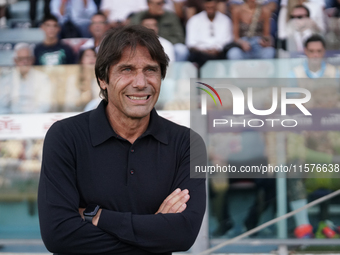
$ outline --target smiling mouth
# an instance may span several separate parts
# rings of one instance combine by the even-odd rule
[[[133,100],[145,100],[149,99],[150,95],[146,95],[148,96],[141,97],[131,96],[126,96],[129,98]]]

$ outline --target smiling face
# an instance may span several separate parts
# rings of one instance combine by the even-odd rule
[[[134,52],[128,47],[123,50],[120,61],[116,64],[110,67],[109,74],[109,84],[102,80],[100,80],[100,85],[102,89],[107,89],[108,99],[108,106],[107,110],[109,115],[119,118],[141,119],[148,116],[156,103],[160,92],[161,80],[161,71],[158,62],[152,59],[149,52],[146,47],[138,45]]]

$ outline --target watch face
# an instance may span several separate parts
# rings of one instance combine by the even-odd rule
[[[83,216],[95,216],[97,213],[100,207],[100,206],[95,204],[91,204],[87,206],[83,214],[85,215]]]

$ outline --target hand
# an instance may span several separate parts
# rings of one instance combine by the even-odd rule
[[[218,50],[214,49],[209,49],[204,52],[207,53],[209,55],[213,56],[217,56],[220,52]]]
[[[251,48],[250,44],[246,41],[242,40],[238,40],[238,42],[240,45],[242,49],[242,50],[246,52],[250,50]]]
[[[92,224],[95,226],[99,225],[98,224],[102,209],[99,209],[97,213],[92,219]]]
[[[189,191],[186,189],[182,191],[178,188],[167,197],[163,202],[156,213],[154,214],[163,213],[163,214],[170,213],[179,213],[183,212],[186,208],[186,203],[189,199],[190,198]]]
[[[264,37],[259,40],[259,44],[263,47],[268,47],[272,45],[271,38],[269,37]]]
[[[78,211],[79,209],[79,213],[83,220],[85,220],[83,213],[85,210],[85,208],[79,208]]]
[[[100,216],[102,209],[99,209],[97,213],[92,219],[92,224],[95,226],[97,226],[99,221]],[[79,208],[78,210],[80,215],[85,222],[85,218],[83,214],[83,213],[85,210],[85,208]]]

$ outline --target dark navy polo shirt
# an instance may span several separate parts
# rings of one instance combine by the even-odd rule
[[[176,124],[160,117],[154,108],[151,113],[148,128],[133,144],[116,134],[112,128],[105,113],[106,104],[103,100],[95,110],[56,122],[47,133],[44,143],[42,166],[38,195],[39,218],[42,237],[48,250],[57,254],[170,254],[174,251],[188,250],[195,240],[201,225],[206,203],[205,179],[190,179],[190,147],[194,144],[203,145],[203,140],[197,135],[190,139],[190,129]],[[184,212],[173,214],[155,214],[162,202],[175,188],[189,189],[190,198]],[[90,204],[99,204],[103,209],[97,227],[81,219],[77,208],[84,208]],[[206,165],[206,153],[203,149],[199,165]]]

